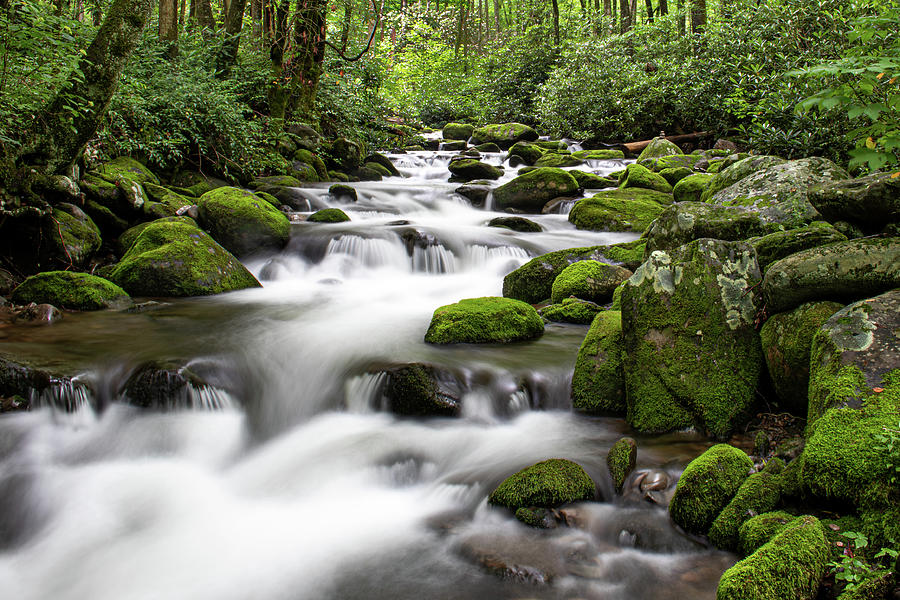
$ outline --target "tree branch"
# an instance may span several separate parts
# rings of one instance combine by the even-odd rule
[[[366,47],[356,56],[352,58],[348,57],[337,47],[325,39],[324,43],[333,50],[344,60],[350,62],[354,62],[360,60],[370,49],[378,26],[380,21],[380,13],[375,0],[373,0],[373,6],[375,13],[376,20],[372,27]]]

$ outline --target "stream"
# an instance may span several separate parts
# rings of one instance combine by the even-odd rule
[[[282,252],[243,260],[264,287],[205,298],[167,299],[142,311],[69,313],[52,326],[14,326],[0,331],[0,352],[92,383],[93,394],[71,384],[34,398],[33,411],[0,415],[0,597],[20,600],[431,599],[713,599],[720,575],[736,558],[687,538],[673,528],[663,507],[646,500],[637,489],[616,497],[605,467],[606,452],[620,436],[633,435],[638,443],[638,470],[660,470],[673,484],[686,464],[711,444],[690,431],[662,436],[634,436],[623,419],[589,417],[573,413],[569,396],[571,372],[587,326],[551,323],[537,341],[505,345],[429,346],[422,341],[434,309],[461,299],[501,294],[503,276],[536,255],[558,249],[629,241],[636,234],[577,231],[563,214],[527,215],[545,231],[525,234],[485,225],[503,213],[474,207],[448,184],[450,151],[390,155],[403,177],[356,184],[358,203],[331,198],[326,183],[298,189],[313,210],[331,206],[343,209],[352,221],[335,224],[294,223],[290,243]],[[598,484],[597,501],[565,509],[566,526],[547,530],[529,529],[504,510],[487,506],[486,497],[505,477],[540,460],[557,457],[578,461]],[[453,374],[462,395],[460,418],[404,419],[382,410],[383,368],[424,361]],[[135,368],[150,361],[171,361],[199,373],[211,386],[189,387],[168,410],[149,410],[121,401],[121,385]],[[483,161],[507,167],[500,185],[516,175],[503,154],[484,154]],[[590,161],[598,175],[621,169],[625,160]]]

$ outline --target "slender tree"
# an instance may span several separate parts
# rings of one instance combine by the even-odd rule
[[[166,53],[169,58],[174,58],[178,52],[178,25],[177,14],[178,0],[159,0],[159,14],[158,25],[159,41],[166,46]]]
[[[217,56],[217,77],[224,78],[229,76],[232,68],[236,62],[239,46],[244,14],[247,0],[231,0],[225,20],[225,30],[222,45]]]
[[[705,28],[707,20],[706,0],[693,0],[691,11],[691,32],[696,35],[699,35]]]

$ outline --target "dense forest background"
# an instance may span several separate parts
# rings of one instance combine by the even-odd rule
[[[286,124],[306,122],[326,135],[360,139],[377,148],[408,143],[418,125],[439,127],[450,120],[475,123],[520,121],[554,136],[623,141],[702,130],[729,137],[750,150],[790,157],[822,155],[873,170],[895,164],[900,143],[900,10],[894,1],[716,0],[226,0],[117,0],[0,0],[0,146],[7,155],[28,158],[29,132],[50,115],[75,133],[90,113],[98,119],[96,134],[87,142],[85,160],[131,154],[162,170],[189,167],[231,176],[280,170],[276,146]],[[150,15],[119,77],[107,111],[76,89],[90,77],[88,48],[104,21],[126,4]]]

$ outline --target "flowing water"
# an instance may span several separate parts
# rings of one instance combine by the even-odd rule
[[[434,308],[466,298],[500,294],[503,276],[535,255],[557,249],[627,241],[635,235],[575,231],[564,214],[531,216],[545,231],[525,234],[485,226],[498,213],[473,207],[447,183],[449,153],[425,152],[392,156],[404,177],[357,185],[358,203],[329,197],[326,184],[298,190],[312,208],[340,206],[352,221],[338,224],[295,223],[290,244],[280,253],[245,260],[264,287],[207,298],[168,301],[142,311],[71,314],[51,326],[0,329],[0,352],[77,377],[33,398],[33,411],[0,416],[0,598],[122,600],[525,598],[643,599],[714,598],[718,578],[735,557],[706,548],[674,531],[663,509],[643,498],[636,486],[620,498],[613,495],[604,463],[607,449],[629,429],[621,419],[585,417],[572,412],[569,397],[571,370],[587,326],[550,324],[540,340],[510,345],[428,346],[422,340]],[[569,525],[550,530],[527,529],[506,512],[487,506],[486,497],[505,476],[551,456],[579,461],[598,484],[598,500],[563,511]],[[463,400],[460,418],[402,419],[382,410],[383,368],[410,362],[429,362],[452,374]],[[202,375],[210,385],[187,386],[167,410],[140,409],[123,400],[123,381],[146,361],[170,361]],[[638,469],[657,469],[674,481],[685,464],[709,444],[691,433],[639,438]],[[621,161],[597,161],[590,168],[601,174],[622,168]],[[506,157],[496,153],[485,160],[500,165]]]

